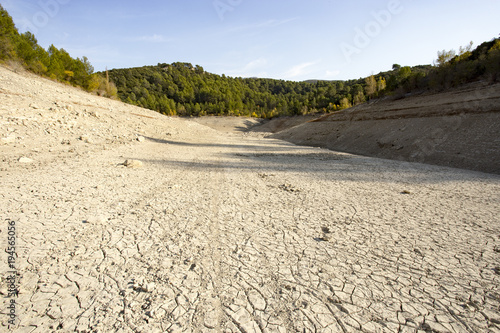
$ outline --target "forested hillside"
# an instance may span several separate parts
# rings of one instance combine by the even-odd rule
[[[305,114],[313,110],[333,111],[341,107],[342,96],[363,92],[361,81],[335,82],[322,82],[312,83],[250,78],[233,78],[207,73],[201,66],[194,66],[188,63],[172,63],[138,68],[113,70],[109,71],[110,80],[116,84],[119,97],[126,102],[159,111],[166,114],[191,115],[250,115],[267,118],[279,115],[294,114]]]
[[[211,115],[250,116],[268,118],[277,116],[332,112],[363,103],[370,99],[392,94],[401,95],[415,91],[432,90],[442,90],[480,79],[495,81],[500,80],[500,38],[482,44],[472,51],[470,46],[460,49],[457,55],[454,51],[443,51],[438,53],[438,58],[434,66],[428,65],[412,67],[405,67],[395,64],[391,71],[383,72],[363,79],[344,81],[317,81],[297,82],[280,80],[253,78],[234,78],[208,73],[201,66],[178,62],[171,64],[125,69],[116,69],[109,71],[110,80],[116,84],[119,97],[125,102],[158,111],[168,115],[195,116]]]
[[[63,48],[59,49],[52,45],[46,50],[39,45],[37,40],[31,32],[19,33],[9,13],[0,5],[0,63],[7,63],[12,67],[21,66],[39,75],[70,84],[75,86],[79,86],[88,91],[97,92],[102,95],[111,96],[114,94],[112,87],[106,83],[104,78],[97,74],[94,74],[94,68],[86,57],[73,59]]]

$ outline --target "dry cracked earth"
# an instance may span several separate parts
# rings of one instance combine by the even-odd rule
[[[15,266],[17,289],[15,324],[9,326],[8,256],[3,250],[1,259],[2,331],[29,332],[500,332],[500,176],[449,168],[370,158],[299,146],[245,132],[219,131],[191,121],[171,118],[95,96],[23,73],[17,74],[1,68],[0,113],[2,145],[0,208],[0,246],[7,248],[8,222],[15,221],[17,240]],[[143,162],[125,166],[125,160]]]

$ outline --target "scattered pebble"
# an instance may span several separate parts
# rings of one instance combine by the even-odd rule
[[[126,166],[128,168],[139,168],[143,167],[143,163],[141,161],[137,160],[126,160],[122,165]]]
[[[92,141],[88,135],[81,135],[79,139],[84,142],[90,144],[92,143]]]
[[[22,157],[17,160],[21,163],[29,164],[34,162],[35,161],[31,159],[26,157]]]
[[[143,288],[143,289],[145,292],[149,292],[150,293],[154,291],[156,287],[156,284],[153,282],[149,283],[147,283]]]
[[[297,188],[290,184],[281,184],[283,185],[279,185],[278,188],[285,191],[293,193],[294,192],[300,192],[300,189]]]
[[[84,223],[95,224],[102,224],[106,222],[107,220],[108,219],[102,216],[92,216],[83,221]]]
[[[153,282],[146,282],[144,278],[140,278],[136,280],[135,280],[132,285],[133,290],[137,291],[138,292],[144,292],[149,293],[153,292],[156,288],[156,284]]]
[[[5,144],[10,143],[11,143],[15,142],[16,138],[15,136],[9,136],[7,137],[1,138],[0,141]]]

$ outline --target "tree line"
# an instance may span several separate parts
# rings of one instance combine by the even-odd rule
[[[319,110],[326,112],[341,109],[344,102],[341,97],[348,96],[349,101],[358,93],[363,91],[363,86],[355,81],[337,81],[333,82],[319,81],[314,83],[252,78],[234,78],[208,73],[200,65],[194,66],[189,63],[176,62],[172,64],[161,64],[137,68],[123,69],[116,69],[109,71],[110,80],[114,82],[118,90],[118,96],[125,102],[158,111],[168,115],[195,116],[213,115],[250,116],[268,118],[283,115],[305,114]]]
[[[392,95],[403,95],[417,91],[435,90],[439,91],[477,80],[485,79],[496,82],[500,80],[500,39],[493,39],[472,50],[472,45],[460,49],[457,54],[454,50],[438,52],[438,58],[434,65],[424,65],[411,67],[394,64],[392,70],[356,80],[340,81],[324,81],[314,80],[302,82],[256,78],[234,78],[208,73],[201,66],[188,63],[177,62],[170,64],[160,63],[154,66],[124,69],[116,69],[109,71],[109,78],[116,84],[119,98],[124,102],[155,110],[167,115],[194,116],[216,115],[237,116],[249,116],[267,118],[314,113],[324,113],[337,111],[361,104],[371,99]]]
[[[80,87],[88,91],[93,92],[110,97],[117,94],[112,85],[108,84],[103,76],[94,73],[94,69],[87,57],[75,58],[71,57],[69,53],[63,49],[59,49],[52,45],[46,50],[39,45],[37,39],[31,32],[19,33],[9,13],[0,5],[0,62],[7,63],[13,65],[19,64],[25,68],[39,75]]]
[[[265,118],[280,116],[302,115],[320,112],[333,112],[363,103],[369,98],[376,97],[386,90],[387,84],[385,77],[372,77],[365,79],[342,81],[311,81],[301,82],[256,78],[233,78],[206,72],[201,66],[188,63],[176,62],[171,64],[162,63],[152,66],[124,69],[114,69],[109,71],[110,80],[116,84],[119,98],[124,102],[155,110],[167,115],[194,116],[216,115],[223,116],[249,116]]]

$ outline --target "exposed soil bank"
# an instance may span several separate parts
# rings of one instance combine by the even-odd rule
[[[402,99],[377,101],[319,118],[279,132],[271,137],[303,145],[322,147],[333,150],[383,158],[440,165],[492,173],[500,173],[500,85],[485,85],[478,83],[469,86],[444,93],[413,96]]]

